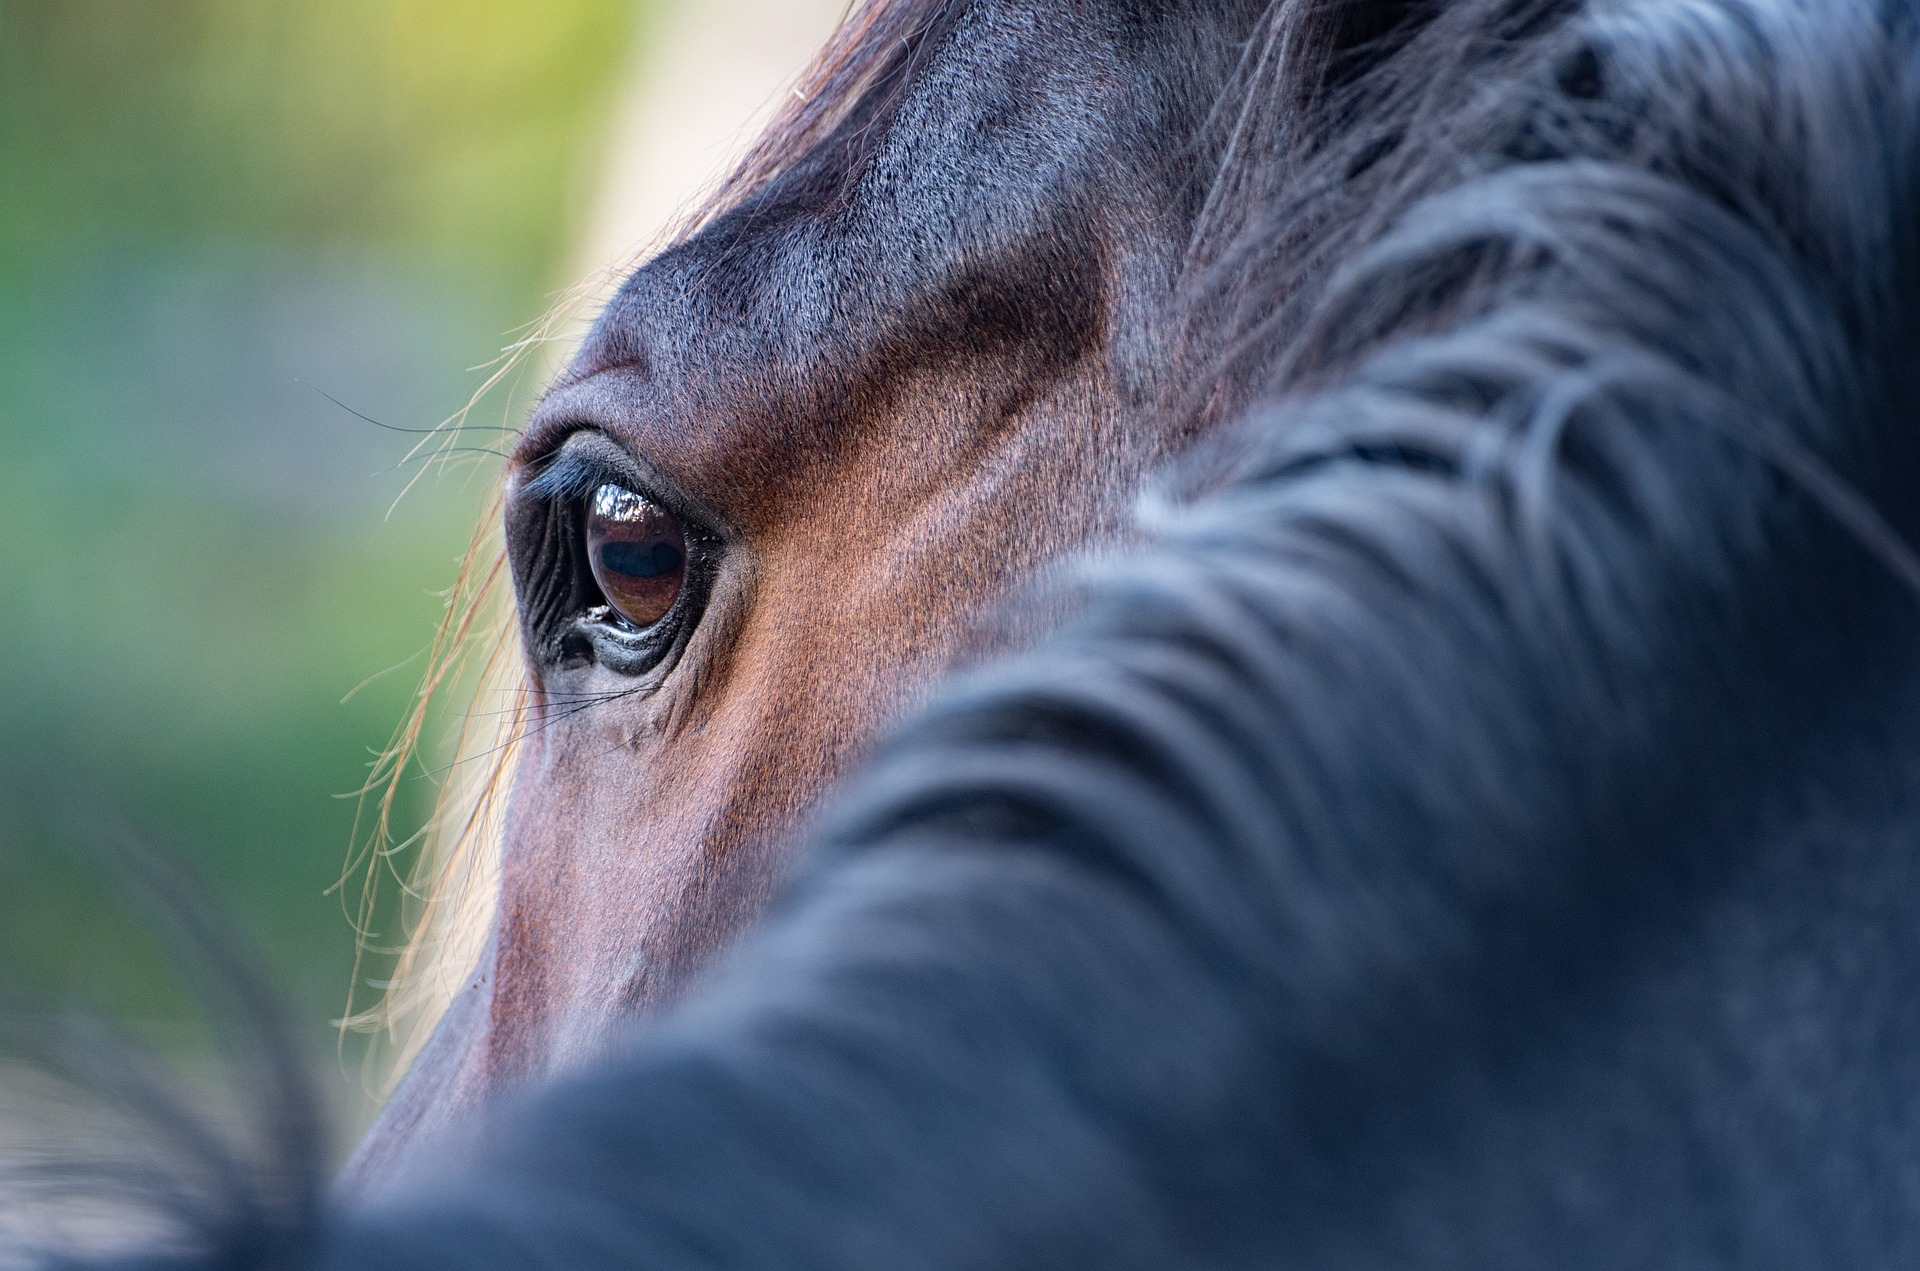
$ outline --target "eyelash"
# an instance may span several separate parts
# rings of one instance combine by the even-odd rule
[[[630,471],[596,454],[562,456],[557,450],[547,461],[540,472],[521,486],[521,497],[534,498],[555,502],[575,502],[584,500],[603,484],[619,485],[651,499],[656,497]]]

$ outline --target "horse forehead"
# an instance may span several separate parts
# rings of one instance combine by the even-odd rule
[[[1184,251],[1205,154],[1196,139],[1261,0],[1169,0],[1156,4],[975,0],[921,51],[883,108],[855,110],[857,122],[794,159],[744,201],[630,275],[544,403],[516,453],[535,462],[577,427],[604,427],[695,493],[756,490],[804,456],[838,456],[866,422],[912,418],[916,427],[963,438],[1008,402],[1039,401],[1091,374],[1129,400],[1157,374],[1155,323]]]
[[[1093,283],[1101,247],[1117,239],[1135,251],[1148,248],[1167,186],[1178,182],[1164,133],[1143,126],[1143,115],[1162,114],[1180,76],[1153,73],[1155,60],[1180,56],[1138,36],[1143,19],[1132,5],[997,0],[968,5],[914,67],[879,118],[795,161],[743,204],[631,275],[600,317],[563,384],[617,365],[647,365],[660,389],[676,374],[719,371],[731,380],[746,361],[755,375],[819,366],[824,353],[867,349],[891,336],[925,339],[926,331],[901,332],[902,325],[934,322],[962,299],[998,289],[1003,300],[1062,294]]]

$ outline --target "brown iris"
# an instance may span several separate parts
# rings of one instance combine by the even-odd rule
[[[652,626],[669,612],[684,586],[686,567],[686,542],[681,523],[672,513],[634,492],[614,484],[601,485],[588,500],[586,534],[588,554],[595,579],[608,603],[631,623],[640,628]]]

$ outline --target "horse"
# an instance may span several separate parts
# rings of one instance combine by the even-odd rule
[[[505,523],[541,728],[517,778],[497,931],[486,961],[409,1078],[385,1134],[517,1082],[459,1158],[326,1205],[271,1170],[212,1205],[191,1266],[390,1267],[1896,1266],[1920,1252],[1915,812],[1920,809],[1920,561],[1906,542],[1920,516],[1920,15],[1895,0],[1543,0],[1235,5],[891,0],[864,9],[722,211],[631,279],[521,440]],[[1106,550],[1058,586],[1022,593],[1039,566],[1099,543]]]
[[[373,1190],[412,1150],[500,1090],[583,1061],[629,1016],[658,1006],[764,910],[807,808],[950,668],[1015,645],[1046,621],[1037,604],[996,627],[1009,596],[1060,556],[1120,537],[1143,482],[1193,439],[1194,425],[1144,423],[1169,374],[1156,334],[1223,140],[1206,123],[1263,6],[1249,1],[1087,11],[926,1],[869,5],[840,31],[697,231],[628,277],[532,417],[513,454],[505,520],[530,700],[500,854],[502,879],[493,930],[475,967],[362,1145],[349,1176]],[[606,552],[633,554],[639,574],[608,572]]]

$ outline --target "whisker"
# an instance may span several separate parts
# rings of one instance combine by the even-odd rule
[[[570,704],[566,710],[542,719],[537,726],[524,730],[496,746],[469,756],[465,756],[439,768],[423,770],[414,779],[444,776],[456,768],[476,760],[502,753],[555,725],[599,706],[631,696],[644,690],[636,688],[601,695],[577,704]]]
[[[627,693],[612,693],[567,695],[556,699],[562,706],[593,705],[606,701],[615,700]],[[498,718],[524,712],[527,708],[523,706],[512,706],[494,710],[470,710],[461,712],[461,719],[479,719]]]

